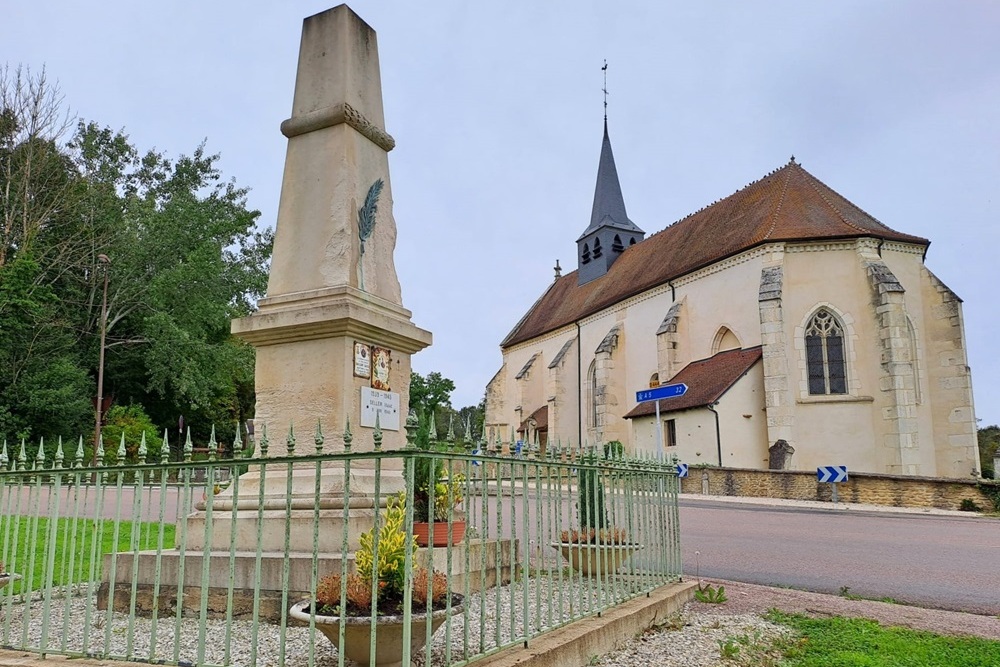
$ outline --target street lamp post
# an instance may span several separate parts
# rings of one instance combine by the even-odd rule
[[[102,425],[103,389],[106,327],[107,321],[107,299],[108,275],[110,264],[109,256],[100,253],[97,258],[99,263],[103,266],[104,272],[100,329],[100,344],[97,389],[97,399],[95,413],[95,428],[93,462],[94,467],[98,465],[97,456],[98,447],[100,442]]]

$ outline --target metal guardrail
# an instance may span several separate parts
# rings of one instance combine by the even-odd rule
[[[679,580],[681,569],[677,504],[678,482],[674,466],[644,458],[605,459],[596,451],[550,446],[543,455],[503,456],[443,442],[430,450],[351,452],[349,430],[344,451],[326,453],[318,430],[312,454],[296,456],[294,438],[286,440],[290,456],[269,457],[266,436],[259,443],[256,458],[192,461],[188,442],[185,461],[155,461],[128,464],[123,441],[115,453],[98,452],[101,467],[84,467],[82,442],[68,462],[60,444],[46,467],[44,444],[30,467],[23,452],[9,458],[6,442],[0,452],[0,561],[0,646],[31,652],[186,665],[346,664],[348,635],[359,631],[370,652],[361,659],[375,665],[396,642],[403,664],[422,654],[423,664],[461,665]],[[426,514],[428,534],[442,533],[443,546],[416,548],[420,514]],[[323,580],[333,602],[333,626],[325,624],[332,612],[311,601]],[[358,618],[350,617],[350,599],[369,596],[370,610]],[[395,602],[385,593],[389,579],[401,584],[401,598]],[[443,589],[440,612],[425,600]],[[364,551],[378,576],[365,577]],[[402,626],[392,630],[385,618],[396,615]],[[194,481],[195,469],[207,470],[205,482]],[[440,579],[421,575],[421,570],[439,571]]]

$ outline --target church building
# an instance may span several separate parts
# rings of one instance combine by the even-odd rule
[[[930,241],[887,227],[804,169],[795,159],[731,195],[648,236],[627,214],[605,121],[591,220],[577,240],[577,269],[562,276],[561,271],[501,343],[504,364],[487,386],[486,419],[488,431],[506,440],[511,432],[527,443],[573,445],[621,441],[628,452],[673,455],[684,463],[750,468],[812,469],[822,465],[847,465],[850,471],[961,478],[979,474],[976,425],[960,298],[924,265]],[[687,392],[657,401],[637,402],[637,390],[684,383]]]

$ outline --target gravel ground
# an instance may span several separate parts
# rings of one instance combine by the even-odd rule
[[[766,622],[761,616],[772,609],[818,617],[838,616],[868,618],[886,626],[900,626],[943,634],[971,636],[1000,640],[1000,618],[980,615],[915,607],[867,600],[852,600],[839,596],[725,581],[705,580],[715,586],[724,584],[728,601],[722,604],[692,602],[686,605],[682,613],[663,626],[630,640],[595,663],[612,667],[716,667],[734,664],[720,658],[720,643],[743,640],[766,642],[788,633],[789,629]]]
[[[712,585],[725,584],[728,601],[723,604],[688,603],[683,612],[662,626],[630,640],[594,664],[616,667],[715,667],[729,663],[720,660],[720,645],[730,641],[767,642],[790,631],[761,618],[771,608],[817,616],[838,615],[873,619],[885,625],[903,626],[946,634],[971,635],[1000,640],[1000,618],[928,609],[793,590],[713,580]],[[258,666],[306,665],[311,643],[307,628],[287,627],[283,642],[278,625],[259,624],[255,643],[252,624],[243,620],[232,623],[228,655],[225,621],[210,621],[200,637],[197,619],[182,619],[179,640],[175,642],[175,618],[160,618],[157,627],[157,652],[150,653],[151,619],[132,619],[115,612],[108,623],[107,613],[96,611],[93,597],[73,597],[52,599],[47,644],[54,649],[63,645],[78,650],[84,645],[83,631],[88,612],[92,629],[87,642],[90,651],[101,652],[106,645],[112,654],[129,655],[146,660],[164,659],[196,662],[199,643],[204,642],[206,664],[248,665],[255,652]],[[524,589],[517,583],[467,599],[470,651],[476,653],[506,642],[511,635],[511,624],[520,628]],[[545,579],[529,579],[529,626],[549,626],[569,619],[571,612],[595,602],[595,590],[576,581],[550,582]],[[0,644],[22,644],[22,621],[28,613],[27,644],[39,646],[44,601],[34,599],[27,607],[15,603],[0,610]],[[433,638],[431,665],[444,665],[462,658],[466,621],[460,614],[450,621],[450,634],[442,627]],[[331,643],[317,633],[313,647],[318,667],[332,667],[337,664],[337,654]],[[414,657],[418,666],[425,664],[424,652]],[[69,619],[63,644],[64,617]],[[563,600],[561,615],[557,602]]]
[[[281,665],[306,665],[311,647],[319,667],[331,667],[337,664],[337,653],[332,644],[318,632],[311,643],[308,627],[287,627],[283,639],[278,625],[262,623],[255,628],[250,621],[234,621],[228,630],[224,620],[208,620],[204,630],[200,629],[198,619],[183,617],[178,630],[175,617],[161,618],[157,621],[155,651],[151,649],[153,632],[151,618],[130,618],[123,614],[97,610],[95,596],[53,597],[50,603],[45,648],[121,656],[146,661],[162,660],[237,666],[250,665],[254,653],[258,667],[277,667]],[[431,665],[445,665],[462,658],[466,639],[470,656],[510,642],[511,636],[521,636],[524,623],[525,591],[521,581],[510,585],[469,596],[464,610],[435,633],[432,646]],[[554,627],[597,608],[599,595],[596,586],[588,579],[567,579],[550,581],[546,578],[528,578],[527,623],[531,635],[540,627]],[[0,645],[40,647],[45,606],[44,600],[36,598],[26,605],[5,601],[0,612]],[[415,665],[425,665],[426,654],[413,655]],[[204,655],[199,659],[199,645],[203,645]],[[83,628],[91,628],[85,637]]]

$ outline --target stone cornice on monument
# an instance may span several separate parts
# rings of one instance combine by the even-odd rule
[[[337,104],[290,118],[282,122],[280,128],[283,135],[289,139],[304,134],[340,124],[347,124],[386,152],[391,151],[395,145],[395,141],[392,136],[371,122],[359,111],[346,102]]]
[[[339,336],[354,336],[365,341],[375,341],[411,355],[431,344],[433,334],[412,324],[410,311],[388,301],[349,286],[340,286],[265,298],[260,301],[260,310],[252,316],[232,321],[232,333],[256,347]]]

